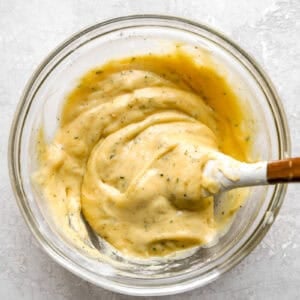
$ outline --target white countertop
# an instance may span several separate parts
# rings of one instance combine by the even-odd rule
[[[103,20],[123,15],[149,13],[175,15],[208,24],[221,31],[238,43],[247,51],[254,56],[265,69],[277,88],[288,117],[293,145],[293,155],[300,155],[300,0],[244,0],[240,1],[224,0],[96,0],[91,1],[71,0],[48,0],[44,1],[0,0],[0,192],[0,299],[74,299],[131,299],[131,297],[123,296],[106,291],[76,277],[52,261],[39,247],[23,221],[12,194],[7,171],[7,143],[11,119],[25,83],[37,65],[50,51],[71,34],[80,30],[84,27]],[[207,286],[188,293],[164,298],[171,299],[300,299],[300,185],[291,185],[280,213],[270,231],[257,248],[247,258],[217,281]]]

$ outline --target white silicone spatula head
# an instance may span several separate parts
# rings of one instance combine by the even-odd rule
[[[217,192],[212,192],[207,190],[203,190],[203,195],[204,197],[235,188],[249,186],[273,184],[277,183],[296,182],[300,182],[300,158],[291,158],[283,160],[267,162],[266,161],[254,163],[246,163],[240,162],[226,155],[217,152],[212,159],[207,162],[203,170],[203,176],[217,184]]]

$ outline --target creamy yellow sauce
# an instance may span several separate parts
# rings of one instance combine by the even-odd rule
[[[196,62],[195,58],[178,47],[176,51],[166,55],[148,55],[112,61],[99,68],[90,71],[81,78],[77,86],[67,97],[61,114],[60,125],[52,141],[45,143],[42,131],[38,138],[39,168],[34,177],[50,204],[51,213],[66,236],[85,248],[94,248],[89,241],[83,217],[97,234],[125,255],[140,257],[162,256],[178,250],[213,243],[231,220],[234,214],[244,201],[245,193],[240,190],[229,191],[226,196],[226,203],[219,212],[215,211],[213,197],[202,199],[200,191],[213,189],[215,184],[203,178],[202,169],[213,152],[220,151],[242,161],[247,161],[250,153],[251,132],[245,126],[243,108],[226,79],[219,75],[208,55],[200,51],[196,51],[201,63]]]

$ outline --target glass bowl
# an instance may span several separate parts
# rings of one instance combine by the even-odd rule
[[[245,207],[238,212],[228,233],[222,237],[217,245],[209,248],[200,248],[189,256],[179,259],[172,259],[157,261],[150,265],[144,262],[129,262],[124,258],[116,256],[117,265],[90,257],[73,245],[54,225],[43,198],[31,181],[31,175],[37,166],[36,155],[34,147],[37,129],[42,125],[48,137],[53,135],[58,124],[57,120],[65,96],[73,87],[77,79],[90,69],[100,65],[110,59],[149,53],[162,53],[167,51],[169,43],[176,42],[198,46],[210,52],[216,62],[222,65],[237,94],[249,107],[255,116],[256,136],[253,145],[253,155],[265,160],[285,158],[290,152],[289,131],[282,106],[274,88],[266,75],[252,58],[226,37],[206,26],[186,20],[168,16],[143,15],[118,18],[97,24],[84,30],[70,38],[50,54],[35,71],[24,91],[16,111],[11,129],[9,147],[9,166],[11,183],[20,209],[30,229],[44,250],[57,262],[80,277],[104,288],[121,293],[140,296],[174,294],[190,290],[204,285],[216,279],[248,255],[261,240],[270,227],[281,206],[286,190],[284,185],[251,188]]]

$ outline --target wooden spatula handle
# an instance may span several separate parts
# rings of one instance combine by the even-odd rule
[[[284,160],[268,162],[267,167],[267,179],[269,183],[291,182],[300,182],[300,157],[297,157],[293,158],[289,158]]]

